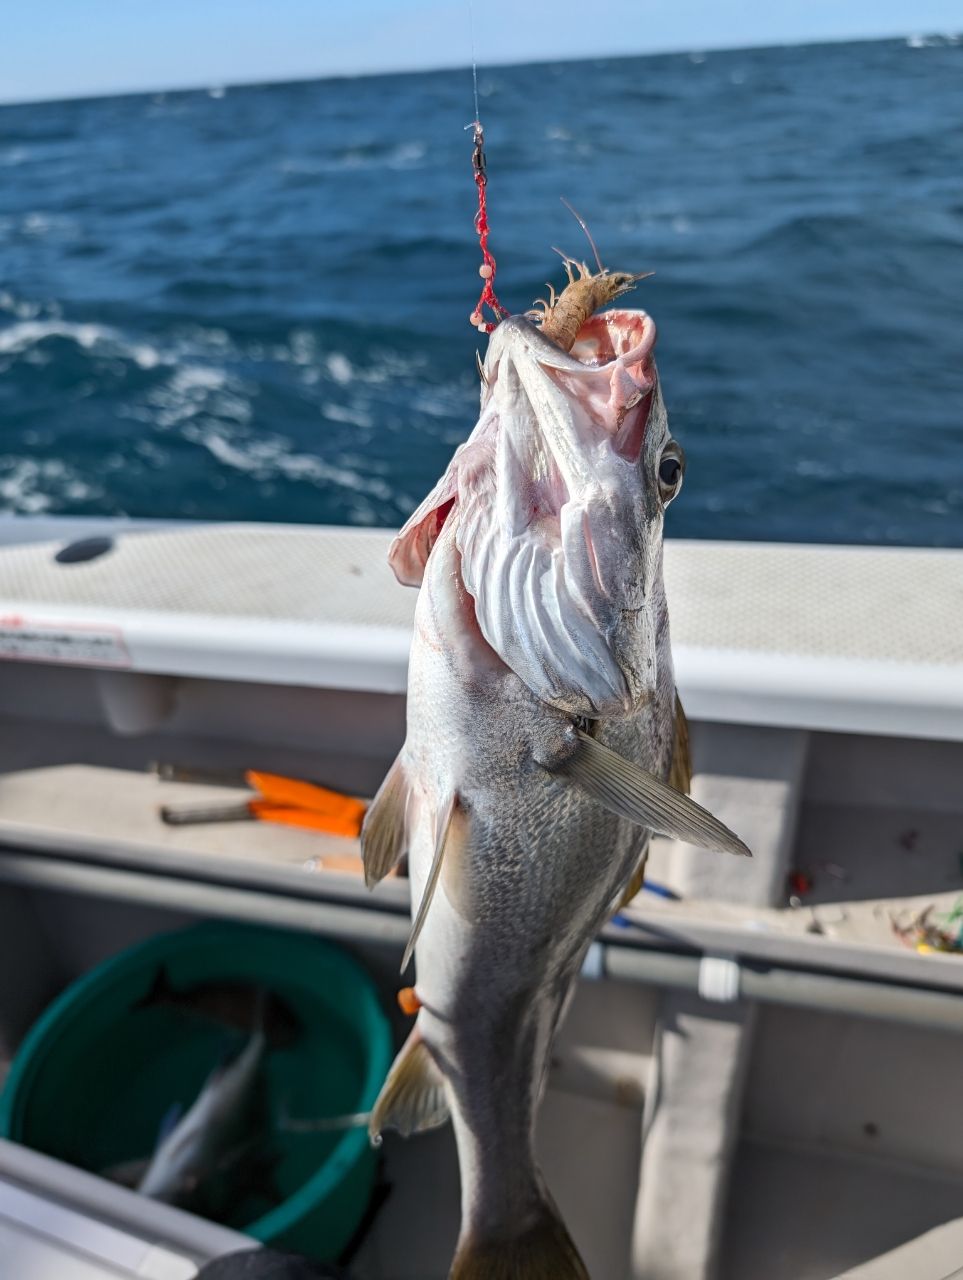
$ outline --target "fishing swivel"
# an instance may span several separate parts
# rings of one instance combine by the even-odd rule
[[[484,132],[481,123],[477,119],[465,127],[473,129],[473,146],[472,163],[476,184],[482,186],[487,184],[487,178],[486,159],[484,149]]]

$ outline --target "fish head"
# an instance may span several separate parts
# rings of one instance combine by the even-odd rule
[[[446,520],[456,518],[462,575],[485,640],[540,699],[571,714],[590,717],[631,714],[657,687],[659,640],[666,614],[662,586],[662,535],[664,510],[680,488],[685,458],[670,434],[653,355],[656,325],[644,311],[615,310],[596,314],[581,329],[570,354],[563,351],[522,316],[505,320],[493,333],[484,367],[481,414],[471,437],[457,452],[446,474],[395,540],[390,559],[401,581],[419,582],[435,538]]]

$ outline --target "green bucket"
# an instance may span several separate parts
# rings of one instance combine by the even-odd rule
[[[264,1064],[275,1162],[272,1176],[279,1196],[272,1202],[256,1191],[240,1196],[222,1222],[265,1243],[279,1244],[322,1260],[335,1259],[355,1232],[370,1199],[378,1161],[364,1127],[306,1133],[278,1126],[280,1117],[314,1119],[370,1111],[391,1061],[392,1036],[370,978],[346,952],[310,935],[223,923],[209,923],[151,939],[108,960],[73,984],[39,1017],[14,1060],[0,1103],[0,1135],[95,1173],[151,1152],[161,1120],[173,1101],[189,1106],[225,1049],[242,1046],[247,1036],[163,1005],[134,1008],[148,993],[162,966],[177,990],[199,983],[251,981],[279,994],[297,1016],[303,1028],[291,1045],[270,1049]]]

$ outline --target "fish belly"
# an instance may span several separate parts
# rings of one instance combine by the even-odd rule
[[[541,1213],[545,1197],[533,1150],[535,1113],[555,1030],[589,944],[640,861],[646,834],[551,775],[540,762],[571,724],[562,713],[539,701],[471,628],[470,605],[460,593],[456,551],[447,529],[433,552],[419,603],[409,677],[409,724],[405,760],[415,795],[409,857],[413,904],[419,904],[434,857],[439,816],[457,798],[438,885],[416,951],[419,1030],[446,1080],[459,1152],[463,1194],[463,1233],[488,1236],[519,1229],[519,1220]],[[672,735],[658,731],[662,719],[671,726],[672,672],[667,670],[665,708],[657,698],[642,714],[596,728],[598,737],[662,777],[668,771]]]

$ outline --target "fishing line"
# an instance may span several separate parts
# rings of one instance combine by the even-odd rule
[[[477,71],[477,64],[475,38],[474,13],[473,0],[468,1],[471,49],[474,98],[474,118],[476,122],[480,122],[480,116]]]

